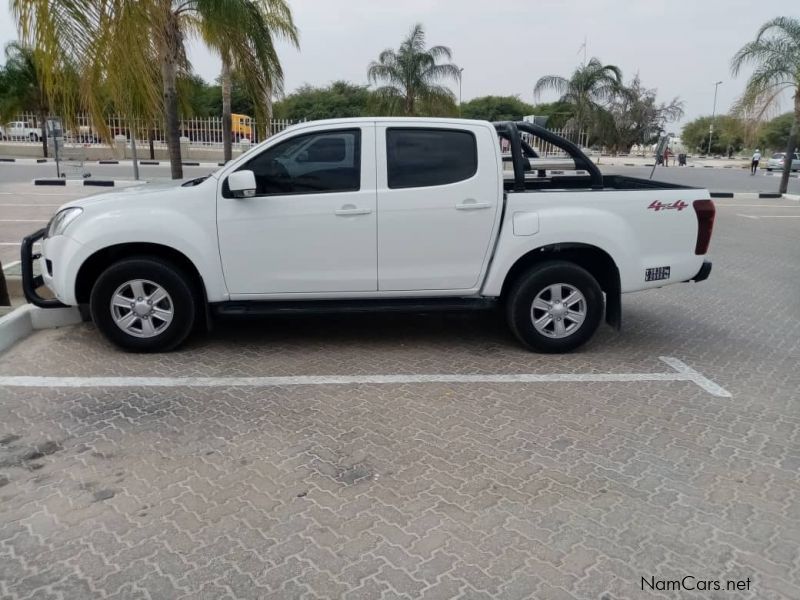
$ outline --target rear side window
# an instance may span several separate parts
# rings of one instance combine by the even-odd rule
[[[470,132],[461,130],[416,128],[389,128],[387,132],[387,169],[388,187],[393,189],[402,188],[437,186],[458,182],[471,178],[477,171],[477,146],[475,136]]]

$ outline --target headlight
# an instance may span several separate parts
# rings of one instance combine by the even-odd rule
[[[83,209],[78,207],[72,207],[60,211],[52,218],[47,228],[46,237],[53,237],[63,234],[69,224],[75,220],[83,211]]]

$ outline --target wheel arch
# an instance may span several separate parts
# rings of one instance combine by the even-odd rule
[[[82,263],[75,280],[75,298],[80,305],[88,303],[93,285],[102,272],[112,264],[123,259],[135,257],[154,257],[168,261],[180,269],[190,278],[192,287],[198,299],[205,307],[207,326],[209,321],[207,294],[204,280],[196,266],[184,253],[169,246],[155,243],[143,242],[131,242],[108,246],[93,253]]]
[[[525,273],[538,264],[551,260],[561,260],[574,263],[588,271],[598,282],[606,297],[606,322],[615,329],[619,329],[621,325],[621,287],[619,270],[613,258],[604,250],[594,245],[581,243],[560,243],[543,246],[529,251],[518,258],[509,270],[503,282],[501,293],[501,298],[505,298],[512,285]]]

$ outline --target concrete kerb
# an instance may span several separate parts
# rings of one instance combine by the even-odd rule
[[[710,192],[711,198],[720,198],[746,200],[767,199],[779,199],[781,198],[790,199],[800,198],[800,196],[786,195],[782,195],[776,192]]]
[[[81,186],[88,187],[92,186],[111,187],[129,187],[139,185],[144,185],[148,181],[140,180],[123,180],[89,179],[76,179],[38,178],[31,181],[35,186]]]
[[[27,337],[36,330],[73,325],[82,322],[78,307],[72,307],[49,309],[38,308],[30,304],[26,304],[17,308],[8,314],[0,318],[0,352],[9,348],[17,342]]]

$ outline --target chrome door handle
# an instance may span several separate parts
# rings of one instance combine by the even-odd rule
[[[368,208],[358,208],[354,205],[350,204],[346,204],[339,209],[335,210],[335,215],[340,216],[363,215],[372,213],[372,209]]]
[[[456,210],[474,210],[487,209],[493,206],[489,203],[480,203],[472,199],[468,199],[457,205],[455,207]]]

